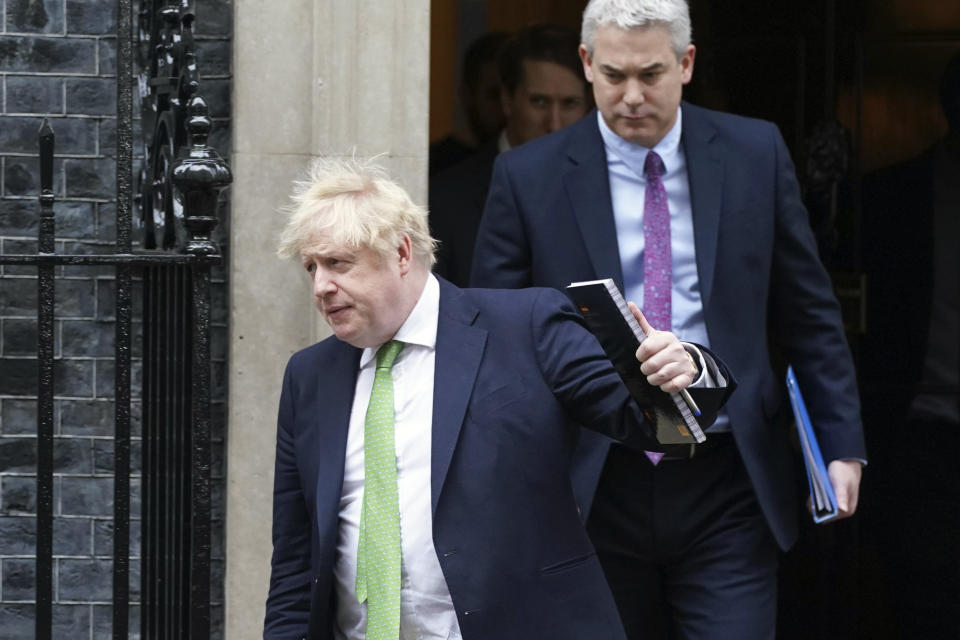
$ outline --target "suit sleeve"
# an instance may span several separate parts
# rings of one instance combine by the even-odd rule
[[[542,289],[535,298],[531,315],[531,338],[544,379],[566,412],[576,423],[639,449],[662,450],[663,446],[656,441],[651,423],[646,420],[596,339],[583,324],[582,318],[565,296],[556,290]]]
[[[771,315],[774,339],[782,346],[789,362],[793,365],[805,397],[825,460],[866,457],[856,380],[852,358],[845,336],[839,305],[833,292],[832,283],[819,257],[816,243],[802,202],[793,164],[779,131],[771,124],[776,167],[776,198],[775,241],[770,289]]]
[[[274,492],[271,574],[264,629],[264,639],[297,638],[306,637],[309,622],[311,583],[310,560],[311,525],[300,482],[296,459],[297,454],[293,430],[294,418],[294,397],[291,370],[289,363],[284,378],[278,418]]]
[[[631,395],[595,337],[585,326],[583,319],[566,296],[554,290],[541,289],[534,303],[531,325],[531,338],[535,346],[542,373],[555,396],[573,420],[584,427],[604,434],[634,448],[657,451],[665,447],[655,439],[653,427],[644,417],[640,407]],[[708,360],[715,376],[724,380],[723,387],[691,389],[691,393],[703,412],[698,420],[703,429],[710,426],[737,386],[732,374],[720,358],[704,347],[696,345]]]
[[[532,282],[530,249],[521,210],[507,166],[510,154],[500,154],[495,163],[489,192],[477,234],[470,280],[470,286],[496,288],[522,288],[531,286]]]

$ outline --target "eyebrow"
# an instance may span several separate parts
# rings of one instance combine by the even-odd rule
[[[664,63],[657,61],[641,67],[640,66],[639,73],[646,73],[654,71],[659,71],[665,67]],[[601,70],[607,73],[628,73],[620,68],[606,63],[600,65]]]
[[[301,259],[323,259],[333,257],[341,258],[345,257],[349,257],[352,253],[337,247],[329,247],[315,248],[308,248],[300,252]]]

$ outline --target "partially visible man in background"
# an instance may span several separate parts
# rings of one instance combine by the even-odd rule
[[[956,464],[960,441],[960,180],[960,59],[960,52],[947,61],[940,85],[940,102],[948,127],[946,134],[920,155],[865,175],[862,185],[862,243],[866,290],[867,331],[863,343],[860,377],[866,423],[870,425],[868,441],[878,470],[869,494],[877,503],[862,534],[879,548],[888,570],[887,598],[897,622],[896,638],[907,639],[960,638],[960,549],[955,542],[960,532],[960,465]],[[937,585],[930,589],[916,588],[918,584]]]
[[[504,124],[504,119],[497,56],[503,44],[510,36],[504,32],[490,32],[479,37],[468,46],[463,58],[457,95],[465,116],[473,141],[464,141],[452,133],[430,145],[429,154],[429,172],[431,176],[465,160],[488,141],[498,136]]]
[[[498,57],[502,108],[505,115],[505,125],[496,138],[483,145],[474,155],[430,180],[429,210],[432,232],[440,243],[435,272],[459,286],[467,286],[476,231],[487,195],[494,161],[499,153],[569,125],[582,117],[593,104],[576,50],[580,38],[573,30],[559,26],[541,24],[525,28],[503,45]]]

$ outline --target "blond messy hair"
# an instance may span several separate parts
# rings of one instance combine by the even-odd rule
[[[426,208],[415,204],[405,190],[389,177],[385,170],[372,160],[329,158],[318,158],[311,165],[306,178],[295,182],[290,205],[286,210],[289,218],[279,241],[278,255],[282,257],[298,257],[306,246],[320,236],[331,243],[354,248],[368,247],[385,256],[396,250],[405,235],[410,238],[414,256],[429,268],[435,263],[436,242],[430,235]]]

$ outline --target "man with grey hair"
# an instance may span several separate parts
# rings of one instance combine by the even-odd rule
[[[580,519],[569,478],[569,463],[578,433],[566,426],[573,420],[639,449],[660,449],[650,425],[577,312],[562,294],[550,289],[515,291],[460,289],[430,274],[435,244],[428,231],[426,211],[375,166],[355,161],[321,160],[296,191],[292,213],[281,241],[280,254],[299,258],[312,281],[315,303],[335,335],[292,356],[284,378],[278,420],[274,497],[272,570],[263,637],[352,640],[625,639],[612,595]],[[634,306],[634,314],[651,334],[636,352],[649,381],[667,392],[730,376],[709,353],[651,328]],[[714,415],[732,389],[690,389],[706,414]]]
[[[777,548],[788,549],[797,538],[798,495],[789,441],[782,372],[775,373],[770,348],[793,366],[802,387],[843,517],[854,514],[865,453],[854,370],[830,280],[819,259],[789,154],[775,124],[702,109],[682,101],[683,86],[692,79],[695,52],[685,0],[591,0],[584,12],[580,56],[599,109],[567,129],[539,139],[498,158],[475,249],[471,285],[504,287],[565,286],[572,281],[611,277],[641,306],[654,327],[676,332],[724,353],[739,381],[739,390],[710,430],[704,446],[668,452],[658,464],[592,433],[583,433],[574,462],[574,487],[630,638],[772,638],[775,633]]]

